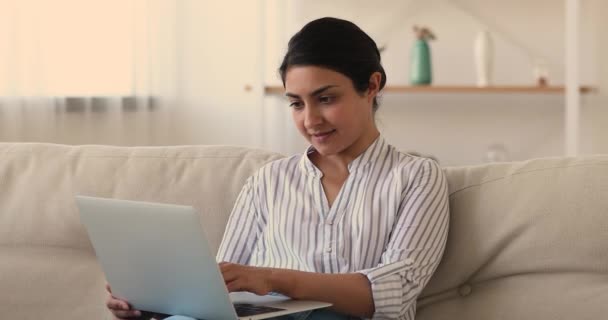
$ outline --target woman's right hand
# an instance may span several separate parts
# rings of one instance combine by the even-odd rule
[[[128,302],[119,299],[113,296],[112,294],[110,285],[106,283],[106,289],[109,295],[109,296],[106,302],[106,306],[111,312],[117,320],[135,318],[141,316],[141,312],[139,310],[135,310],[130,306]]]

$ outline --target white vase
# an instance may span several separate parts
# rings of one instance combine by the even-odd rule
[[[477,86],[484,87],[490,85],[492,81],[493,52],[493,45],[490,32],[486,30],[482,30],[477,35],[475,39],[474,48],[475,64],[476,70]]]

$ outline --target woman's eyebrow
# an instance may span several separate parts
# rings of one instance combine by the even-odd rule
[[[329,89],[334,87],[338,87],[338,85],[326,85],[315,90],[311,93],[308,95],[313,97],[319,95],[325,91]],[[287,92],[286,91],[285,96],[298,99],[301,97],[299,95]]]

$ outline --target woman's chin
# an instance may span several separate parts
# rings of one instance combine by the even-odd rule
[[[318,154],[324,156],[329,156],[337,154],[340,152],[340,149],[330,144],[315,144],[313,143],[312,145]]]

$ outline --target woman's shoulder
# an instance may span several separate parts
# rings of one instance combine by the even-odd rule
[[[414,152],[406,152],[400,151],[393,147],[392,147],[394,156],[397,160],[395,162],[394,168],[400,172],[405,175],[411,175],[422,170],[441,171],[442,170],[438,162],[434,157],[422,155],[418,153]]]
[[[289,173],[293,173],[293,170],[297,170],[301,164],[303,154],[297,154],[291,156],[271,161],[265,164],[256,171],[251,177],[251,179],[259,180],[262,179],[272,179]]]

